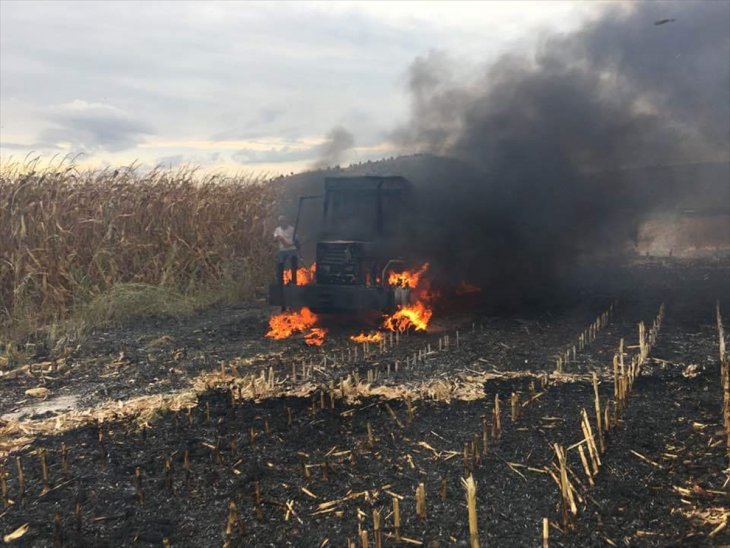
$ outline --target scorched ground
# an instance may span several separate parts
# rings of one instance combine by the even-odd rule
[[[309,346],[297,335],[283,340],[265,338],[270,310],[263,305],[211,309],[191,318],[98,332],[66,356],[42,356],[3,376],[0,437],[3,486],[0,531],[32,546],[161,546],[346,546],[350,540],[360,546],[365,531],[370,543],[436,546],[469,545],[468,515],[461,479],[472,474],[476,482],[479,538],[483,545],[536,546],[542,542],[544,518],[548,520],[549,544],[556,546],[606,546],[722,545],[728,543],[727,442],[724,437],[715,302],[727,323],[730,301],[727,265],[678,263],[630,265],[596,278],[540,307],[508,316],[473,310],[434,315],[427,332],[390,333],[356,344],[349,337],[368,334],[331,325],[322,346]],[[625,369],[639,352],[639,321],[650,331],[663,302],[664,312],[656,338],[620,409],[613,409],[617,389],[613,362],[623,338]],[[563,448],[575,511],[563,503],[555,444]],[[580,421],[585,408],[601,465],[593,472],[592,454]],[[596,422],[595,389],[610,426],[600,441]],[[417,513],[415,492],[425,491],[425,504]]]

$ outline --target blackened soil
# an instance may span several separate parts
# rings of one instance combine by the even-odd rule
[[[384,369],[430,344],[435,349],[440,336],[460,330],[460,348],[431,354],[422,362],[380,379],[387,384],[419,381],[462,371],[553,371],[555,355],[573,344],[578,334],[615,298],[619,301],[612,321],[567,370],[601,373],[600,397],[611,397],[610,365],[620,339],[636,345],[636,323],[653,319],[661,301],[666,303],[666,320],[652,354],[655,359],[636,382],[627,413],[609,436],[595,488],[588,487],[574,449],[568,455],[583,501],[573,530],[561,524],[558,489],[544,469],[554,463],[553,442],[569,447],[580,440],[580,409],[593,410],[593,387],[589,381],[551,382],[543,389],[537,379],[502,379],[485,383],[486,398],[474,401],[413,401],[367,400],[351,405],[321,397],[274,399],[232,405],[226,393],[208,392],[189,413],[162,413],[141,430],[135,421],[94,425],[37,440],[18,456],[24,469],[25,491],[21,497],[15,454],[4,461],[9,506],[0,513],[0,531],[4,535],[27,523],[30,529],[21,540],[30,546],[161,546],[165,538],[174,546],[218,546],[224,543],[229,501],[234,501],[241,520],[229,539],[237,546],[341,546],[365,528],[373,541],[373,510],[380,509],[386,546],[394,544],[393,497],[400,497],[401,536],[432,546],[468,545],[467,514],[460,478],[472,472],[477,483],[480,542],[492,546],[540,546],[542,518],[550,519],[552,546],[607,546],[723,545],[730,542],[728,528],[709,536],[717,526],[705,517],[728,511],[725,455],[713,304],[717,298],[728,316],[727,269],[652,269],[628,271],[629,282],[591,292],[577,305],[522,318],[472,317],[440,318],[429,335],[405,337],[399,345],[355,362],[336,358],[348,349],[346,333],[333,333],[323,349],[305,349],[300,341],[261,341],[266,317],[260,309],[226,310],[230,323],[216,336],[214,311],[208,318],[151,327],[147,337],[175,337],[185,378],[168,384],[170,361],[151,361],[139,354],[118,372],[119,382],[136,379],[127,395],[168,390],[199,372],[217,367],[217,359],[257,355],[250,368],[276,367],[285,375],[294,363],[331,358],[315,380],[325,383],[355,370]],[[93,378],[121,352],[130,357],[141,333],[131,329],[79,349],[68,360],[97,359],[86,369],[89,383],[109,384]],[[68,374],[48,383],[51,391],[80,390],[88,379]],[[417,518],[414,493],[419,482],[425,485],[427,517]],[[522,402],[534,397],[513,423],[508,399],[514,391]],[[494,395],[500,395],[502,434],[493,437]],[[29,384],[21,377],[2,393],[15,397]],[[48,492],[43,493],[42,449],[48,464]],[[92,404],[104,398],[90,390],[81,400]],[[196,321],[208,324],[206,335],[196,335]],[[482,442],[485,421],[489,437],[486,452]],[[474,459],[471,449],[476,437],[479,455]]]
[[[728,457],[720,412],[722,399],[719,387],[719,378],[717,333],[709,313],[695,309],[690,303],[675,299],[673,310],[668,316],[658,343],[651,354],[657,358],[650,373],[638,379],[624,426],[610,441],[610,450],[585,515],[579,522],[578,537],[588,544],[599,545],[609,539],[618,544],[663,546],[726,545],[730,542],[730,531],[726,528],[712,537],[708,536],[722,521],[730,509],[728,490]],[[653,463],[643,460],[631,451],[638,453]]]

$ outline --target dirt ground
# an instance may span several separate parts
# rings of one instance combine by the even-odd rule
[[[718,298],[724,318],[730,317],[730,267],[676,262],[638,265],[587,277],[552,303],[510,314],[468,307],[437,314],[427,334],[406,335],[367,350],[347,340],[356,330],[333,323],[322,348],[308,348],[300,337],[276,342],[263,338],[271,310],[262,303],[210,309],[188,319],[143,321],[138,325],[93,333],[83,342],[56,355],[40,351],[33,364],[0,377],[0,475],[5,477],[4,509],[0,509],[0,534],[6,535],[27,524],[27,532],[15,543],[20,546],[191,546],[347,546],[348,539],[360,545],[363,529],[375,547],[374,511],[380,511],[383,545],[404,545],[469,546],[468,516],[461,478],[472,473],[477,485],[477,506],[480,544],[495,546],[540,546],[543,518],[549,518],[551,546],[717,546],[730,544],[727,449],[722,426],[715,302]],[[614,397],[612,358],[624,338],[626,358],[637,352],[639,321],[650,325],[664,302],[665,314],[659,335],[616,426],[607,433],[595,485],[589,485],[575,445],[584,438],[580,426],[581,408],[594,420],[593,372],[597,374],[601,402]],[[555,461],[554,443],[565,446],[577,496],[577,515],[568,525],[562,521],[560,491],[547,471]],[[579,336],[602,312],[612,314],[593,342],[570,358],[557,375],[555,358],[575,346]],[[415,492],[420,483],[425,487],[425,517],[417,515]],[[495,395],[500,398],[501,433],[494,429]],[[143,410],[123,411],[125,404],[145,397]],[[400,525],[396,533],[393,499],[399,500]],[[510,399],[514,392],[520,414],[513,420]]]

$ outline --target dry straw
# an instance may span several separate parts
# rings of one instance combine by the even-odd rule
[[[163,395],[141,396],[122,401],[108,401],[94,407],[62,413],[54,417],[41,419],[11,420],[0,426],[0,458],[29,445],[36,435],[56,434],[91,423],[102,423],[116,420],[133,419],[141,426],[148,424],[155,416],[165,411],[184,411],[189,425],[194,423],[193,408],[197,403],[197,395],[213,389],[224,389],[235,395],[235,401],[279,397],[309,397],[321,388],[309,382],[289,387],[271,375],[259,374],[239,375],[235,367],[227,367],[223,373],[217,366],[214,371],[202,373],[193,379],[189,387]],[[393,386],[375,385],[359,382],[352,376],[342,379],[337,395],[349,404],[355,404],[361,400],[375,397],[387,400],[405,400],[408,420],[412,421],[415,417],[414,401],[430,399],[447,402],[453,400],[472,401],[485,398],[485,382],[492,379],[535,378],[536,374],[529,372],[503,372],[499,373],[458,373],[447,381],[442,379],[431,379],[421,382]],[[564,374],[554,380],[558,382],[581,382],[587,379],[586,375],[574,374]],[[293,415],[288,410],[288,423],[293,423]],[[492,424],[492,428],[501,427],[501,422]],[[546,376],[540,375],[543,388]],[[493,421],[497,421],[499,415],[493,415]],[[241,360],[234,358],[233,363]],[[486,452],[487,444],[482,448]]]

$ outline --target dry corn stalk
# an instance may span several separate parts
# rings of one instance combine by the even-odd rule
[[[25,493],[25,477],[21,457],[17,456],[15,460],[18,480],[19,497],[21,501]]]
[[[519,396],[516,392],[512,392],[510,401],[511,405],[511,419],[514,424],[519,418]]]
[[[374,436],[372,427],[370,422],[367,422],[367,434],[368,446],[372,449],[375,445],[375,438]]]
[[[593,467],[593,471],[594,475],[598,473],[601,463],[597,448],[588,417],[587,413],[584,408],[581,411],[581,428],[587,443],[589,453]]]
[[[395,536],[396,541],[400,541],[400,531],[401,521],[400,514],[399,501],[398,497],[393,497],[393,520]]]
[[[593,486],[594,484],[593,473],[591,469],[585,454],[582,443],[578,447],[579,455],[584,471],[590,485]]]
[[[730,457],[730,358],[726,351],[724,331],[720,309],[719,300],[716,303],[716,316],[718,333],[720,362],[721,382],[723,393],[723,408],[722,412],[724,425],[726,434],[726,440],[728,456]]]
[[[19,320],[22,313],[28,313],[31,321],[43,322],[63,316],[87,294],[98,295],[121,283],[142,283],[183,290],[192,287],[213,288],[237,274],[257,282],[264,282],[269,274],[269,256],[273,249],[269,229],[280,187],[252,177],[198,176],[193,169],[138,171],[132,166],[114,170],[81,171],[69,162],[41,168],[35,159],[25,164],[4,162],[0,171],[0,303],[0,325]]]
[[[723,323],[720,309],[719,300],[716,303],[716,318],[718,333],[720,361],[722,365],[726,356],[726,344],[725,340]]]
[[[624,372],[624,338],[620,338],[619,353],[619,361],[621,374],[625,373]]]
[[[225,532],[225,537],[223,547],[225,548],[229,548],[233,545],[232,543],[234,530],[237,526],[241,535],[245,534],[244,533],[243,525],[238,512],[235,502],[231,500],[228,505],[228,509]]]
[[[0,463],[0,487],[3,504],[4,508],[10,505],[7,495],[6,470],[5,469],[4,464]]]
[[[596,417],[596,429],[598,436],[600,452],[603,453],[605,450],[605,446],[603,430],[602,425],[602,418],[600,401],[598,389],[598,380],[597,375],[594,371],[592,377],[594,392],[594,402]]]
[[[419,483],[416,490],[416,512],[418,519],[425,520],[427,516],[426,509],[426,499],[425,486],[423,483]]]
[[[465,489],[468,509],[468,519],[470,538],[470,548],[480,548],[478,529],[478,525],[476,503],[476,484],[471,474],[466,480],[462,479],[462,483]]]
[[[730,356],[726,353],[721,365],[722,377],[723,399],[723,418],[727,441],[728,456],[730,457]]]
[[[558,460],[559,468],[558,484],[561,492],[562,510],[563,522],[566,527],[572,526],[574,516],[577,515],[578,510],[573,493],[574,489],[568,478],[568,469],[566,459],[565,450],[561,445],[556,443],[553,447]]]
[[[497,439],[501,437],[501,420],[500,399],[498,394],[495,395],[493,413],[492,436],[493,439]]]
[[[373,509],[373,527],[375,540],[375,544],[376,548],[382,548],[382,542],[381,519],[381,515],[379,509]]]

